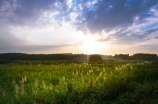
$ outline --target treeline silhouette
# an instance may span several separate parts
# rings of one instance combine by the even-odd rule
[[[82,54],[32,54],[18,53],[1,53],[0,56],[0,60],[75,60],[73,61],[82,60],[86,60],[87,56],[88,55]]]
[[[152,61],[158,61],[158,59],[157,54],[141,53],[137,53],[131,56],[128,55],[130,54],[115,54],[114,58],[118,59],[129,60],[139,60]]]
[[[70,60],[74,61],[87,60],[87,55],[85,54],[74,54],[70,53],[64,54],[34,54],[18,53],[0,53],[0,60]],[[115,54],[114,56],[100,55],[103,59],[103,57],[109,59],[107,58],[114,59],[130,60],[138,60],[153,61],[158,61],[158,59],[157,54],[136,53],[136,54],[131,55],[133,56],[129,56],[129,54]]]

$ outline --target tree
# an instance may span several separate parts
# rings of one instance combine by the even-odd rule
[[[90,55],[89,58],[89,62],[97,62],[102,61],[102,57],[100,55],[94,54],[95,55]]]

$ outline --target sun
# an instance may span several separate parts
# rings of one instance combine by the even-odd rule
[[[81,48],[85,51],[87,52],[85,53],[92,54],[100,53],[103,48],[104,48],[102,43],[98,42],[94,40],[87,40],[89,41],[85,41],[81,46]]]

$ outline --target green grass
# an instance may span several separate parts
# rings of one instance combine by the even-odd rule
[[[148,63],[143,62],[139,63],[135,61],[120,61],[107,61],[100,63],[87,63],[77,62],[75,63],[63,61],[30,61],[16,62],[16,64],[0,64],[0,104],[34,104],[92,104],[90,103],[97,104],[132,104],[136,103],[145,104],[158,104],[158,63],[156,62],[150,63],[152,62],[146,62]]]

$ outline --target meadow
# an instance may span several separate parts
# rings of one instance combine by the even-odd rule
[[[0,64],[0,104],[135,104],[133,103],[142,104],[158,104],[158,62],[134,61],[109,60],[108,60],[98,63],[79,62],[57,61],[18,61],[6,64]]]

